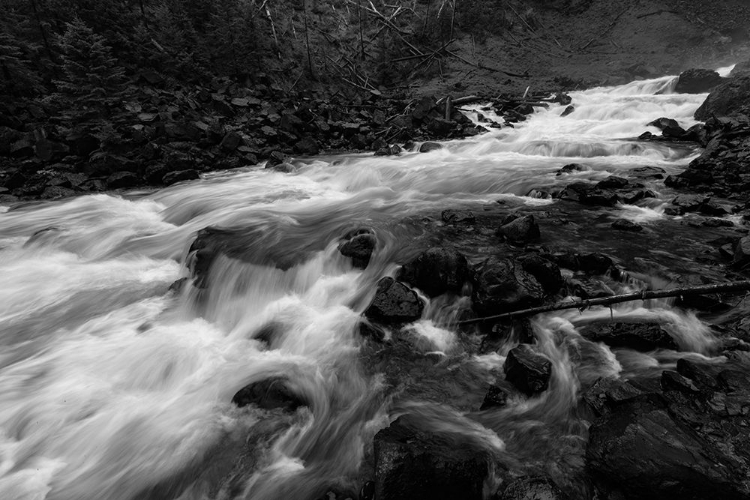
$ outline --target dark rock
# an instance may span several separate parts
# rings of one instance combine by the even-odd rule
[[[523,477],[515,479],[509,482],[502,494],[497,496],[497,500],[566,500],[567,498],[561,490],[549,478],[537,476],[535,477]]]
[[[564,284],[564,279],[557,264],[537,254],[529,254],[518,259],[524,271],[528,272],[540,283],[547,294],[556,294]]]
[[[353,232],[353,234],[347,235],[348,239],[340,244],[338,248],[339,252],[343,255],[351,258],[354,266],[362,269],[366,268],[377,243],[376,237],[372,231],[368,229],[364,229]]]
[[[663,179],[666,172],[663,168],[652,166],[645,166],[643,167],[638,167],[630,170],[628,173],[631,177],[635,177],[637,178],[646,180],[651,179]]]
[[[428,500],[445,499],[482,500],[484,483],[489,472],[491,459],[487,453],[473,446],[466,440],[434,433],[416,430],[406,417],[400,417],[386,428],[378,432],[374,439],[375,471],[375,499],[390,499]]]
[[[675,93],[684,93],[695,94],[707,92],[724,81],[716,71],[704,69],[690,69],[681,73],[675,88]]]
[[[364,313],[366,317],[372,321],[389,324],[407,323],[418,320],[422,314],[424,304],[417,294],[402,283],[397,281],[390,277],[385,277],[378,282],[375,297]]]
[[[399,155],[402,151],[401,147],[395,144],[390,146],[385,146],[377,149],[374,156],[394,156]]]
[[[168,292],[172,293],[177,294],[181,293],[184,288],[188,286],[189,278],[183,277],[173,282],[168,288]]]
[[[697,109],[694,115],[696,120],[705,121],[709,120],[713,116],[720,117],[736,115],[746,115],[750,114],[750,73],[734,76],[715,88],[709,95],[702,105]]]
[[[667,126],[662,131],[662,135],[664,138],[678,140],[684,140],[686,135],[686,131],[682,128],[678,126],[677,127]]]
[[[421,153],[425,153],[440,149],[442,149],[442,145],[438,143],[432,142],[424,142],[419,148],[419,152]]]
[[[618,230],[635,232],[639,232],[643,230],[642,226],[626,219],[616,219],[611,225],[612,228]]]
[[[456,210],[446,210],[441,213],[441,218],[445,223],[454,225],[461,224],[471,225],[475,223],[476,219],[472,211]]]
[[[677,363],[676,369],[679,374],[691,380],[701,392],[709,393],[715,390],[718,386],[718,382],[716,378],[721,368],[703,362],[691,360],[686,358],[680,358]]]
[[[363,485],[359,493],[359,500],[375,500],[376,489],[376,485],[374,481],[366,481]]]
[[[36,156],[45,162],[58,161],[68,155],[70,149],[66,145],[61,143],[50,141],[46,139],[41,139],[36,142],[35,148]]]
[[[727,215],[731,213],[730,209],[721,205],[717,201],[709,200],[701,204],[699,211],[704,214],[714,216],[722,216]]]
[[[493,315],[540,305],[544,297],[544,290],[540,283],[530,274],[523,270],[521,266],[517,266],[510,260],[491,257],[478,268],[473,278],[472,302],[474,310],[482,316]]]
[[[41,194],[40,197],[43,199],[48,199],[48,200],[64,198],[76,195],[78,193],[74,190],[69,188],[58,186],[47,186]]]
[[[663,130],[668,127],[680,128],[679,124],[676,120],[669,118],[661,117],[647,124],[647,126],[652,126],[657,128]]]
[[[672,391],[677,391],[689,396],[694,396],[700,394],[700,391],[691,380],[677,372],[672,370],[664,370],[662,374],[660,383],[662,388],[665,392]]]
[[[571,105],[568,105],[559,116],[564,117],[569,115],[575,111],[575,107]]]
[[[636,323],[596,323],[581,329],[581,335],[594,342],[602,342],[611,347],[618,348],[624,347],[644,352],[652,351],[659,348],[673,350],[679,350],[675,340],[658,324]]]
[[[200,177],[199,173],[195,170],[189,169],[190,170],[185,170],[170,172],[164,175],[162,182],[164,185],[168,186],[179,182],[199,179]]]
[[[604,254],[598,253],[592,253],[588,254],[582,254],[576,255],[577,269],[592,274],[604,274],[614,268],[615,268],[614,263],[611,258]]]
[[[694,212],[698,211],[703,204],[707,201],[706,197],[701,195],[692,195],[682,194],[684,195],[679,195],[673,199],[671,203],[679,208],[682,213]]]
[[[629,181],[625,178],[612,175],[607,178],[597,183],[596,186],[597,189],[620,189],[624,188],[629,185]]]
[[[13,173],[5,180],[2,186],[10,190],[14,190],[23,186],[27,182],[28,178],[20,172],[17,171]]]
[[[19,158],[28,157],[34,155],[34,144],[32,140],[28,138],[22,138],[17,141],[13,142],[10,147],[10,155],[15,158]]]
[[[487,393],[479,410],[482,411],[492,408],[502,407],[506,405],[509,395],[507,391],[501,387],[496,385],[491,385],[489,388]]]
[[[438,137],[444,137],[446,136],[455,129],[456,125],[454,122],[440,118],[431,118],[426,124],[428,130],[434,134]]]
[[[411,115],[414,120],[421,120],[425,118],[436,106],[436,102],[434,98],[429,96],[425,96],[416,102],[413,110]]]
[[[589,442],[586,452],[586,459],[589,469],[621,489],[628,498],[676,500],[696,500],[708,498],[744,499],[748,498],[747,486],[733,478],[734,465],[723,458],[722,453],[672,417],[663,400],[656,395],[647,394],[629,399],[614,407],[613,411],[600,418],[589,430]]]
[[[750,263],[750,236],[745,236],[740,239],[737,243],[734,248],[733,258],[732,265],[739,267],[743,267]]]
[[[588,205],[607,206],[615,206],[619,200],[616,193],[607,189],[599,189],[588,183],[582,182],[579,182],[568,185],[561,194],[560,198],[573,201],[577,201]]]
[[[172,171],[168,166],[162,163],[156,163],[147,167],[144,173],[144,177],[146,181],[150,184],[160,184],[165,175],[166,175]]]
[[[568,174],[573,172],[582,171],[586,171],[589,169],[582,164],[572,163],[573,164],[568,164],[562,167],[556,174],[557,177],[563,174]]]
[[[289,411],[295,411],[298,407],[307,405],[304,399],[293,390],[287,379],[277,377],[255,382],[248,385],[239,390],[232,398],[232,402],[239,407],[244,407],[252,404],[264,409],[272,410],[278,408]]]
[[[369,338],[377,342],[383,342],[385,338],[385,332],[380,328],[366,321],[359,322],[359,331],[360,335],[366,338]]]
[[[428,249],[401,268],[398,278],[413,285],[421,290],[431,298],[448,292],[460,293],[465,282],[470,280],[470,272],[466,258],[460,253],[454,249],[445,247],[434,247]]]
[[[528,395],[532,395],[547,390],[552,368],[550,360],[538,353],[529,344],[521,344],[510,350],[506,359],[503,369],[507,380],[522,392]]]
[[[111,189],[125,189],[137,186],[141,183],[139,178],[134,173],[126,171],[116,172],[110,175],[106,180],[107,186]]]
[[[220,147],[226,151],[233,151],[237,149],[241,145],[244,143],[243,139],[241,135],[234,131],[230,131],[225,135],[220,144]]]
[[[564,92],[561,92],[554,95],[553,101],[561,105],[568,105],[572,103],[572,99],[568,94]]]
[[[299,154],[308,155],[312,156],[319,154],[319,147],[317,142],[313,138],[307,137],[299,141],[294,145],[294,151]]]
[[[539,239],[541,235],[538,224],[537,224],[533,215],[526,215],[517,218],[510,222],[502,226],[498,229],[498,233],[511,243],[516,244],[524,244]]]

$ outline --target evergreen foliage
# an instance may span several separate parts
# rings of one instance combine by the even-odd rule
[[[61,51],[62,66],[64,77],[56,82],[59,89],[65,94],[75,97],[79,102],[88,103],[117,89],[124,80],[124,69],[119,66],[103,36],[95,34],[79,17],[66,24],[66,29],[63,35],[58,39],[58,45]]]

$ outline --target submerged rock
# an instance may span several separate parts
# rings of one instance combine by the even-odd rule
[[[288,379],[279,377],[274,377],[247,385],[238,391],[232,398],[232,402],[239,407],[244,407],[252,404],[264,409],[281,409],[291,411],[295,410],[301,406],[306,406],[307,404],[301,397],[290,388]]]
[[[579,171],[585,171],[589,169],[581,164],[575,163],[567,164],[557,171],[556,176],[560,176],[561,175]]]
[[[587,326],[581,329],[581,335],[594,342],[602,342],[611,347],[624,347],[640,351],[652,351],[660,348],[674,350],[679,350],[676,342],[659,324],[637,323],[600,323]]]
[[[522,392],[528,395],[532,395],[543,391],[547,389],[551,373],[551,362],[544,356],[538,353],[529,344],[521,344],[509,352],[503,368],[507,380]]]
[[[390,277],[385,277],[378,282],[376,294],[371,304],[364,313],[367,318],[375,322],[390,324],[406,323],[414,321],[420,318],[424,307],[424,303],[415,292],[402,283]]]
[[[399,275],[399,279],[409,283],[423,291],[431,298],[447,292],[460,293],[464,284],[471,278],[467,260],[464,255],[452,248],[444,247],[433,247],[423,252],[417,257],[402,267]]]
[[[482,500],[484,483],[489,473],[491,460],[488,453],[472,447],[466,440],[455,437],[417,430],[406,422],[405,417],[401,417],[376,434],[374,441],[375,469],[375,498],[384,499],[434,500],[445,499]]]
[[[449,209],[442,212],[441,215],[441,219],[447,224],[460,225],[458,224],[467,225],[471,225],[476,222],[476,218],[472,211],[464,210],[453,210]]]
[[[487,393],[480,408],[480,411],[486,410],[492,408],[502,407],[506,405],[509,395],[505,389],[496,385],[491,385],[489,388]]]
[[[642,226],[626,219],[616,219],[611,225],[612,228],[618,230],[634,232],[639,232],[643,230]]]

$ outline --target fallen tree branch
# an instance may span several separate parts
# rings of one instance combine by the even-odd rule
[[[452,51],[445,49],[446,53],[456,58],[469,65],[482,69],[490,71],[497,72],[505,74],[509,76],[521,78],[527,78],[531,75],[525,74],[519,74],[513,73],[495,68],[490,67],[477,63],[473,63]]]
[[[744,291],[750,291],[750,280],[745,281],[690,287],[644,291],[586,300],[576,301],[568,301],[545,306],[541,306],[497,315],[461,321],[457,324],[464,325],[534,315],[540,313],[568,309],[585,309],[593,306],[614,304],[631,301],[694,295],[703,295],[717,293]]]

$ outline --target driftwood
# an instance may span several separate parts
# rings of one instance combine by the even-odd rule
[[[497,315],[461,321],[457,322],[460,325],[465,325],[533,315],[546,312],[568,309],[585,309],[592,306],[607,305],[631,301],[683,296],[745,291],[750,291],[750,280],[744,281],[700,286],[636,292],[600,298],[577,301],[567,301],[545,306],[541,306]]]

